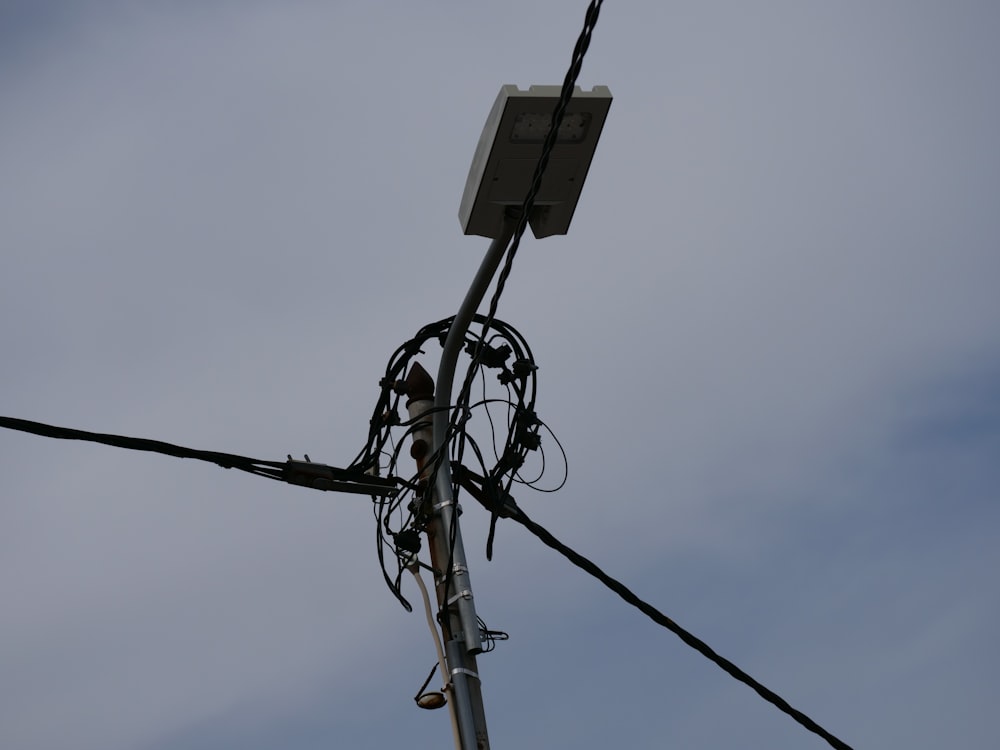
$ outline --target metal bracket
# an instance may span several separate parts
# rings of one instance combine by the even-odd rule
[[[468,568],[461,565],[455,565],[452,569],[452,579],[453,581],[455,576],[459,576],[463,574],[468,574]],[[444,584],[450,579],[446,574],[435,572],[435,584],[439,586]]]
[[[460,673],[464,674],[477,680],[480,680],[478,673],[463,667],[457,667],[450,670],[450,674],[453,675]]]
[[[450,605],[460,599],[472,599],[473,597],[471,590],[464,590],[457,593],[449,599],[447,600],[446,605]]]

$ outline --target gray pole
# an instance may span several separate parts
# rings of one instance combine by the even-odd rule
[[[439,612],[448,615],[438,618],[444,643],[446,670],[443,674],[457,750],[488,750],[489,745],[475,654],[467,649],[458,610],[453,605],[456,597],[447,595],[456,587],[445,588],[446,572],[450,555],[454,571],[458,569],[456,552],[450,540],[459,539],[457,526],[449,533],[449,526],[442,521],[443,504],[439,500],[437,489],[432,489],[429,506],[423,509],[431,518],[426,530],[430,547],[431,566],[435,573],[435,587]],[[422,481],[427,481],[433,468],[430,446],[433,440],[430,415],[434,406],[434,383],[430,376],[418,363],[413,363],[406,379],[408,401],[406,405],[410,418],[414,421],[411,454],[416,460]],[[457,524],[458,513],[450,517]]]
[[[410,390],[408,408],[412,417],[427,411],[431,391],[434,395],[432,443],[429,470],[437,463],[435,485],[433,489],[431,521],[427,530],[433,568],[441,573],[435,580],[439,611],[445,613],[441,623],[449,674],[445,679],[451,683],[451,709],[458,728],[461,745],[457,750],[490,750],[476,657],[482,650],[482,646],[464,548],[453,494],[446,436],[451,414],[451,394],[457,361],[467,331],[514,233],[516,222],[508,218],[499,237],[493,240],[448,332],[440,361],[436,388],[425,372],[416,372],[416,365],[407,379]],[[426,456],[426,443],[418,449],[415,438],[413,456],[420,461]],[[451,565],[450,586],[446,589],[448,561]]]
[[[463,344],[465,335],[504,254],[516,227],[516,221],[505,216],[503,229],[498,237],[493,240],[448,332],[441,356],[436,384],[433,423],[433,454],[446,449],[444,445],[451,414],[451,396],[457,360]],[[445,454],[436,474],[436,489],[443,527],[448,530],[454,521],[453,568],[453,585],[456,591],[460,622],[460,632],[464,633],[466,650],[474,654],[482,651],[477,619],[474,608],[465,557],[453,501],[450,465]]]

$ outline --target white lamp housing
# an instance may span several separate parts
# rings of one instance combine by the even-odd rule
[[[500,235],[506,208],[522,206],[542,150],[543,142],[551,127],[551,116],[559,100],[561,86],[533,86],[522,92],[514,85],[503,85],[487,120],[473,159],[458,215],[465,234],[495,238]],[[596,86],[588,93],[577,86],[567,108],[529,220],[535,238],[567,233],[612,100],[608,86]]]

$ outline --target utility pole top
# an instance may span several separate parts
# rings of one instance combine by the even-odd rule
[[[414,401],[423,400],[433,400],[434,396],[434,382],[431,376],[418,362],[414,362],[411,366],[408,374],[404,382],[406,386],[406,393],[408,397],[408,405]]]

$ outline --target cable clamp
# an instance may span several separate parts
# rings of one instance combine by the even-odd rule
[[[475,672],[467,668],[461,667],[457,667],[450,670],[450,674],[453,676],[461,673],[473,678],[473,679],[480,680],[480,677],[477,672]]]
[[[385,497],[395,497],[398,493],[395,479],[390,477],[378,477],[351,469],[342,469],[324,464],[313,462],[306,456],[304,461],[295,460],[290,457],[282,468],[281,479],[287,483],[322,490],[374,495]]]
[[[465,590],[457,593],[449,599],[447,600],[446,604],[450,605],[460,599],[467,599],[471,600],[473,597],[471,590]]]
[[[442,572],[435,571],[434,581],[436,586],[440,586],[457,576],[467,575],[469,571],[467,567],[460,565],[453,565],[451,576],[450,576]]]
[[[433,512],[438,512],[443,508],[455,505],[455,502],[452,500],[448,500],[432,505],[431,508]]]

